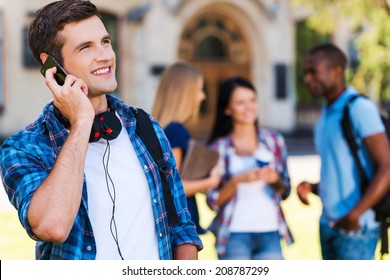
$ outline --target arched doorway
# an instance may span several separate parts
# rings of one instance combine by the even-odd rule
[[[198,122],[193,124],[189,129],[194,138],[204,141],[208,137],[213,124],[219,86],[224,79],[237,75],[250,79],[251,70],[250,59],[251,55],[247,41],[239,27],[233,19],[225,15],[214,12],[207,12],[195,17],[191,20],[185,26],[181,35],[179,49],[179,59],[187,61],[198,67],[203,72],[205,83],[205,90],[207,98],[201,106],[201,110]]]

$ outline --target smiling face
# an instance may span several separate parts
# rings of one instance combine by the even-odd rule
[[[239,124],[248,124],[252,125],[256,122],[257,118],[257,104],[256,93],[252,90],[248,88],[239,86],[239,87],[235,88],[230,99],[228,106],[225,111],[225,114],[231,117],[234,123]]]
[[[102,22],[97,16],[93,16],[84,20],[67,24],[59,34],[65,41],[62,50],[62,55],[64,59],[64,67],[67,72],[83,80],[88,85],[88,97],[91,99],[113,91],[117,88],[117,82],[115,76],[116,59],[115,54],[112,48],[110,36],[107,31]]]

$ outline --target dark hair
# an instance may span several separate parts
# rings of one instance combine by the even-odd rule
[[[97,10],[96,6],[89,1],[85,0],[63,0],[51,3],[45,6],[36,12],[35,18],[31,24],[30,24],[28,36],[29,45],[36,60],[42,64],[40,57],[40,53],[46,53],[52,55],[61,64],[63,64],[63,59],[61,51],[65,41],[66,40],[57,34],[63,29],[65,25],[72,22],[76,22],[95,16],[101,17]]]
[[[329,43],[325,44],[319,45],[313,48],[309,51],[309,55],[312,55],[320,53],[325,55],[327,59],[331,64],[334,67],[340,66],[343,70],[345,70],[347,66],[347,58],[345,54],[337,47],[332,44]]]
[[[236,76],[238,77],[233,77],[226,80],[222,83],[219,90],[218,97],[216,113],[215,119],[213,127],[208,143],[212,143],[216,139],[220,137],[225,136],[231,133],[233,129],[233,119],[229,116],[224,113],[229,104],[233,93],[236,88],[241,87],[247,88],[254,91],[256,94],[256,90],[252,83],[244,78]],[[258,124],[256,120],[255,126],[257,127]]]

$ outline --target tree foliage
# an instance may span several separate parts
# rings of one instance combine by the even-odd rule
[[[359,91],[364,92],[377,100],[390,100],[390,0],[291,0],[295,4],[307,7],[311,10],[311,15],[308,19],[309,24],[318,31],[325,34],[330,33],[337,29],[340,19],[346,19],[350,25],[351,29],[355,31],[358,35],[356,42],[356,46],[359,54],[359,63],[356,69],[352,70],[350,78],[352,83]]]

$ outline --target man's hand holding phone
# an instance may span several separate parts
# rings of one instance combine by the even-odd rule
[[[64,117],[68,119],[71,125],[73,125],[80,121],[87,120],[91,125],[95,114],[92,104],[88,98],[88,88],[84,81],[70,74],[66,75],[66,72],[58,64],[50,68],[41,70],[42,74],[44,74],[46,80],[46,84],[53,94],[54,100],[54,104],[64,116]],[[58,84],[59,76],[57,72],[58,71],[62,72],[59,74],[65,73],[63,86]],[[51,59],[50,55],[47,59]]]

